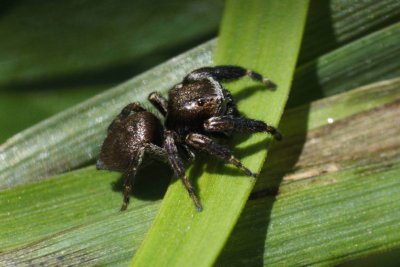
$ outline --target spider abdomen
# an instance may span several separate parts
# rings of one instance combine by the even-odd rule
[[[97,168],[101,169],[124,172],[135,158],[139,149],[147,144],[154,144],[162,147],[162,140],[163,128],[158,118],[151,113],[146,111],[142,112],[138,112],[119,120],[115,120],[103,144],[98,162],[97,163]]]

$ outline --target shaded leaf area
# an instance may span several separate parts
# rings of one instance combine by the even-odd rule
[[[0,128],[0,144],[10,136],[50,116],[120,83],[162,62],[215,36],[222,12],[222,1],[211,1],[191,2],[179,0],[144,1],[140,0],[115,2],[107,0],[93,1],[54,1],[43,0],[32,2],[24,1],[3,1],[0,5],[0,30],[2,38],[0,45]]]
[[[368,86],[293,109],[286,113],[281,122],[281,127],[286,133],[286,140],[281,143],[274,143],[271,149],[271,156],[264,166],[254,191],[217,262],[217,266],[266,265],[278,266],[285,265],[327,265],[400,247],[400,226],[397,222],[400,218],[399,207],[400,193],[400,126],[400,78]]]
[[[397,249],[387,251],[387,252],[375,254],[370,255],[351,260],[340,264],[336,265],[342,267],[359,266],[363,266],[368,267],[380,266],[395,267],[400,265],[400,260],[398,256],[400,252],[400,248],[395,248]]]
[[[211,62],[211,43],[207,43],[171,60],[122,84],[117,87],[69,109],[13,137],[0,147],[0,188],[7,188],[32,181],[76,167],[89,162],[97,157],[100,147],[105,136],[106,128],[111,121],[120,111],[124,106],[133,101],[146,102],[147,95],[156,88],[161,88],[165,91],[179,81],[190,71]]]
[[[384,1],[374,0],[370,1],[354,0],[350,1],[346,0],[335,0],[325,1],[311,0],[310,5],[300,56],[297,65],[301,65],[331,51],[349,43],[366,35],[400,21],[400,3],[395,0]]]
[[[7,143],[0,146],[0,167],[0,188],[5,188],[14,184],[19,184],[65,171],[86,164],[96,157],[108,123],[119,111],[121,107],[131,101],[145,101],[147,93],[156,90],[165,92],[187,72],[199,66],[210,65],[215,42],[205,45],[197,50],[185,54],[190,57],[185,62],[174,59],[161,71],[162,67],[155,69],[155,75],[140,76],[120,86],[113,92],[106,92],[89,101],[57,115],[11,138]],[[288,106],[295,106],[319,98],[383,79],[395,77],[398,73],[400,61],[398,41],[399,37],[399,25],[395,24],[331,52],[297,68],[289,100]],[[67,93],[53,97],[33,100],[27,96],[30,104],[18,105],[20,97],[0,98],[0,109],[8,122],[16,125],[21,117],[25,119],[27,106],[35,106],[44,116],[50,108],[55,111],[60,107],[70,105],[76,99],[73,93]],[[246,90],[236,96],[237,99],[243,99],[252,92]],[[347,7],[347,14],[352,16],[354,9]],[[321,38],[321,47],[330,40]],[[3,127],[0,131],[8,133],[8,127]],[[180,74],[174,77],[174,71]],[[90,95],[90,91],[81,94]],[[367,25],[375,25],[372,21]],[[311,25],[307,24],[306,31]],[[335,62],[339,62],[337,68]]]
[[[397,178],[399,170],[399,127],[393,128],[400,111],[400,78],[376,84],[315,102],[310,105],[289,110],[284,113],[280,126],[285,131],[285,140],[281,143],[274,143],[271,148],[271,154],[254,191],[216,265],[229,266],[235,263],[251,265],[293,263],[339,262],[362,253],[376,252],[399,246],[398,225],[389,223],[398,220],[398,193],[400,185]],[[37,183],[18,187],[0,192],[0,235],[2,239],[0,250],[0,264],[50,264],[121,265],[126,266],[142,241],[157,211],[166,188],[171,171],[164,165],[153,166],[139,171],[139,183],[133,192],[129,209],[123,213],[118,212],[122,199],[121,174],[95,171],[93,167],[79,170]],[[383,130],[377,135],[370,123],[376,123]],[[352,133],[347,141],[342,139],[348,130]],[[253,153],[254,147],[248,147],[244,153]],[[280,183],[279,195],[274,199]],[[333,118],[333,123],[329,123],[327,118]],[[153,176],[155,180],[145,180]]]
[[[188,171],[188,176],[196,185],[196,190],[203,208],[203,212],[197,212],[189,198],[187,192],[180,182],[174,182],[169,186],[158,213],[142,244],[133,259],[131,266],[209,266],[214,262],[227,239],[254,185],[255,179],[244,175],[238,168],[226,167],[220,162],[213,160],[199,162]],[[308,6],[308,0],[294,2],[278,0],[269,0],[267,6],[263,0],[249,2],[232,0],[226,3],[214,60],[215,65],[239,65],[266,75],[279,85],[279,90],[268,90],[264,85],[256,84],[248,78],[227,85],[232,94],[238,93],[251,86],[253,90],[238,101],[238,107],[247,117],[265,121],[272,125],[277,126],[284,109],[291,83],[301,42]],[[261,169],[271,137],[265,135],[252,135],[236,140],[240,142],[239,148],[257,145],[261,148],[252,154],[234,153],[246,167],[255,172]],[[279,61],[279,65],[272,63]],[[153,256],[157,251],[157,257]]]
[[[290,96],[287,106],[291,107],[307,103],[313,100],[336,94],[347,90],[374,82],[396,77],[400,75],[400,46],[398,45],[400,41],[400,23],[397,23],[368,35],[340,48],[298,67],[296,71]]]

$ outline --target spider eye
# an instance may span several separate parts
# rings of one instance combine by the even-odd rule
[[[203,106],[204,105],[204,101],[202,100],[198,100],[197,103],[199,106]]]

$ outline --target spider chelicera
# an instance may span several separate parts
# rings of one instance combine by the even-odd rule
[[[126,210],[129,200],[129,196],[136,171],[141,164],[145,155],[161,161],[168,161],[176,174],[180,178],[192,199],[197,210],[203,210],[194,191],[185,174],[184,160],[193,159],[196,151],[201,150],[222,159],[230,162],[249,176],[256,176],[236,159],[230,150],[215,142],[213,138],[233,131],[250,133],[267,132],[273,135],[277,140],[281,140],[281,134],[273,127],[261,121],[246,118],[240,115],[234,99],[229,91],[223,88],[220,83],[232,81],[247,76],[257,81],[263,82],[268,88],[276,88],[275,84],[256,72],[237,66],[218,66],[214,67],[205,67],[195,70],[187,75],[181,82],[168,91],[168,100],[156,92],[151,93],[148,98],[165,118],[164,126],[154,114],[147,111],[137,102],[127,105],[108,127],[107,136],[103,143],[99,159],[97,163],[97,169],[124,172],[124,201],[120,211]]]

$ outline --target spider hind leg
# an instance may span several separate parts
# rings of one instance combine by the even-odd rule
[[[124,173],[124,188],[123,186],[124,192],[124,197],[123,204],[121,207],[120,211],[125,211],[129,203],[129,197],[130,193],[136,174],[136,172],[142,162],[144,155],[145,150],[144,147],[140,147],[135,157],[132,159],[130,164],[128,168]]]

